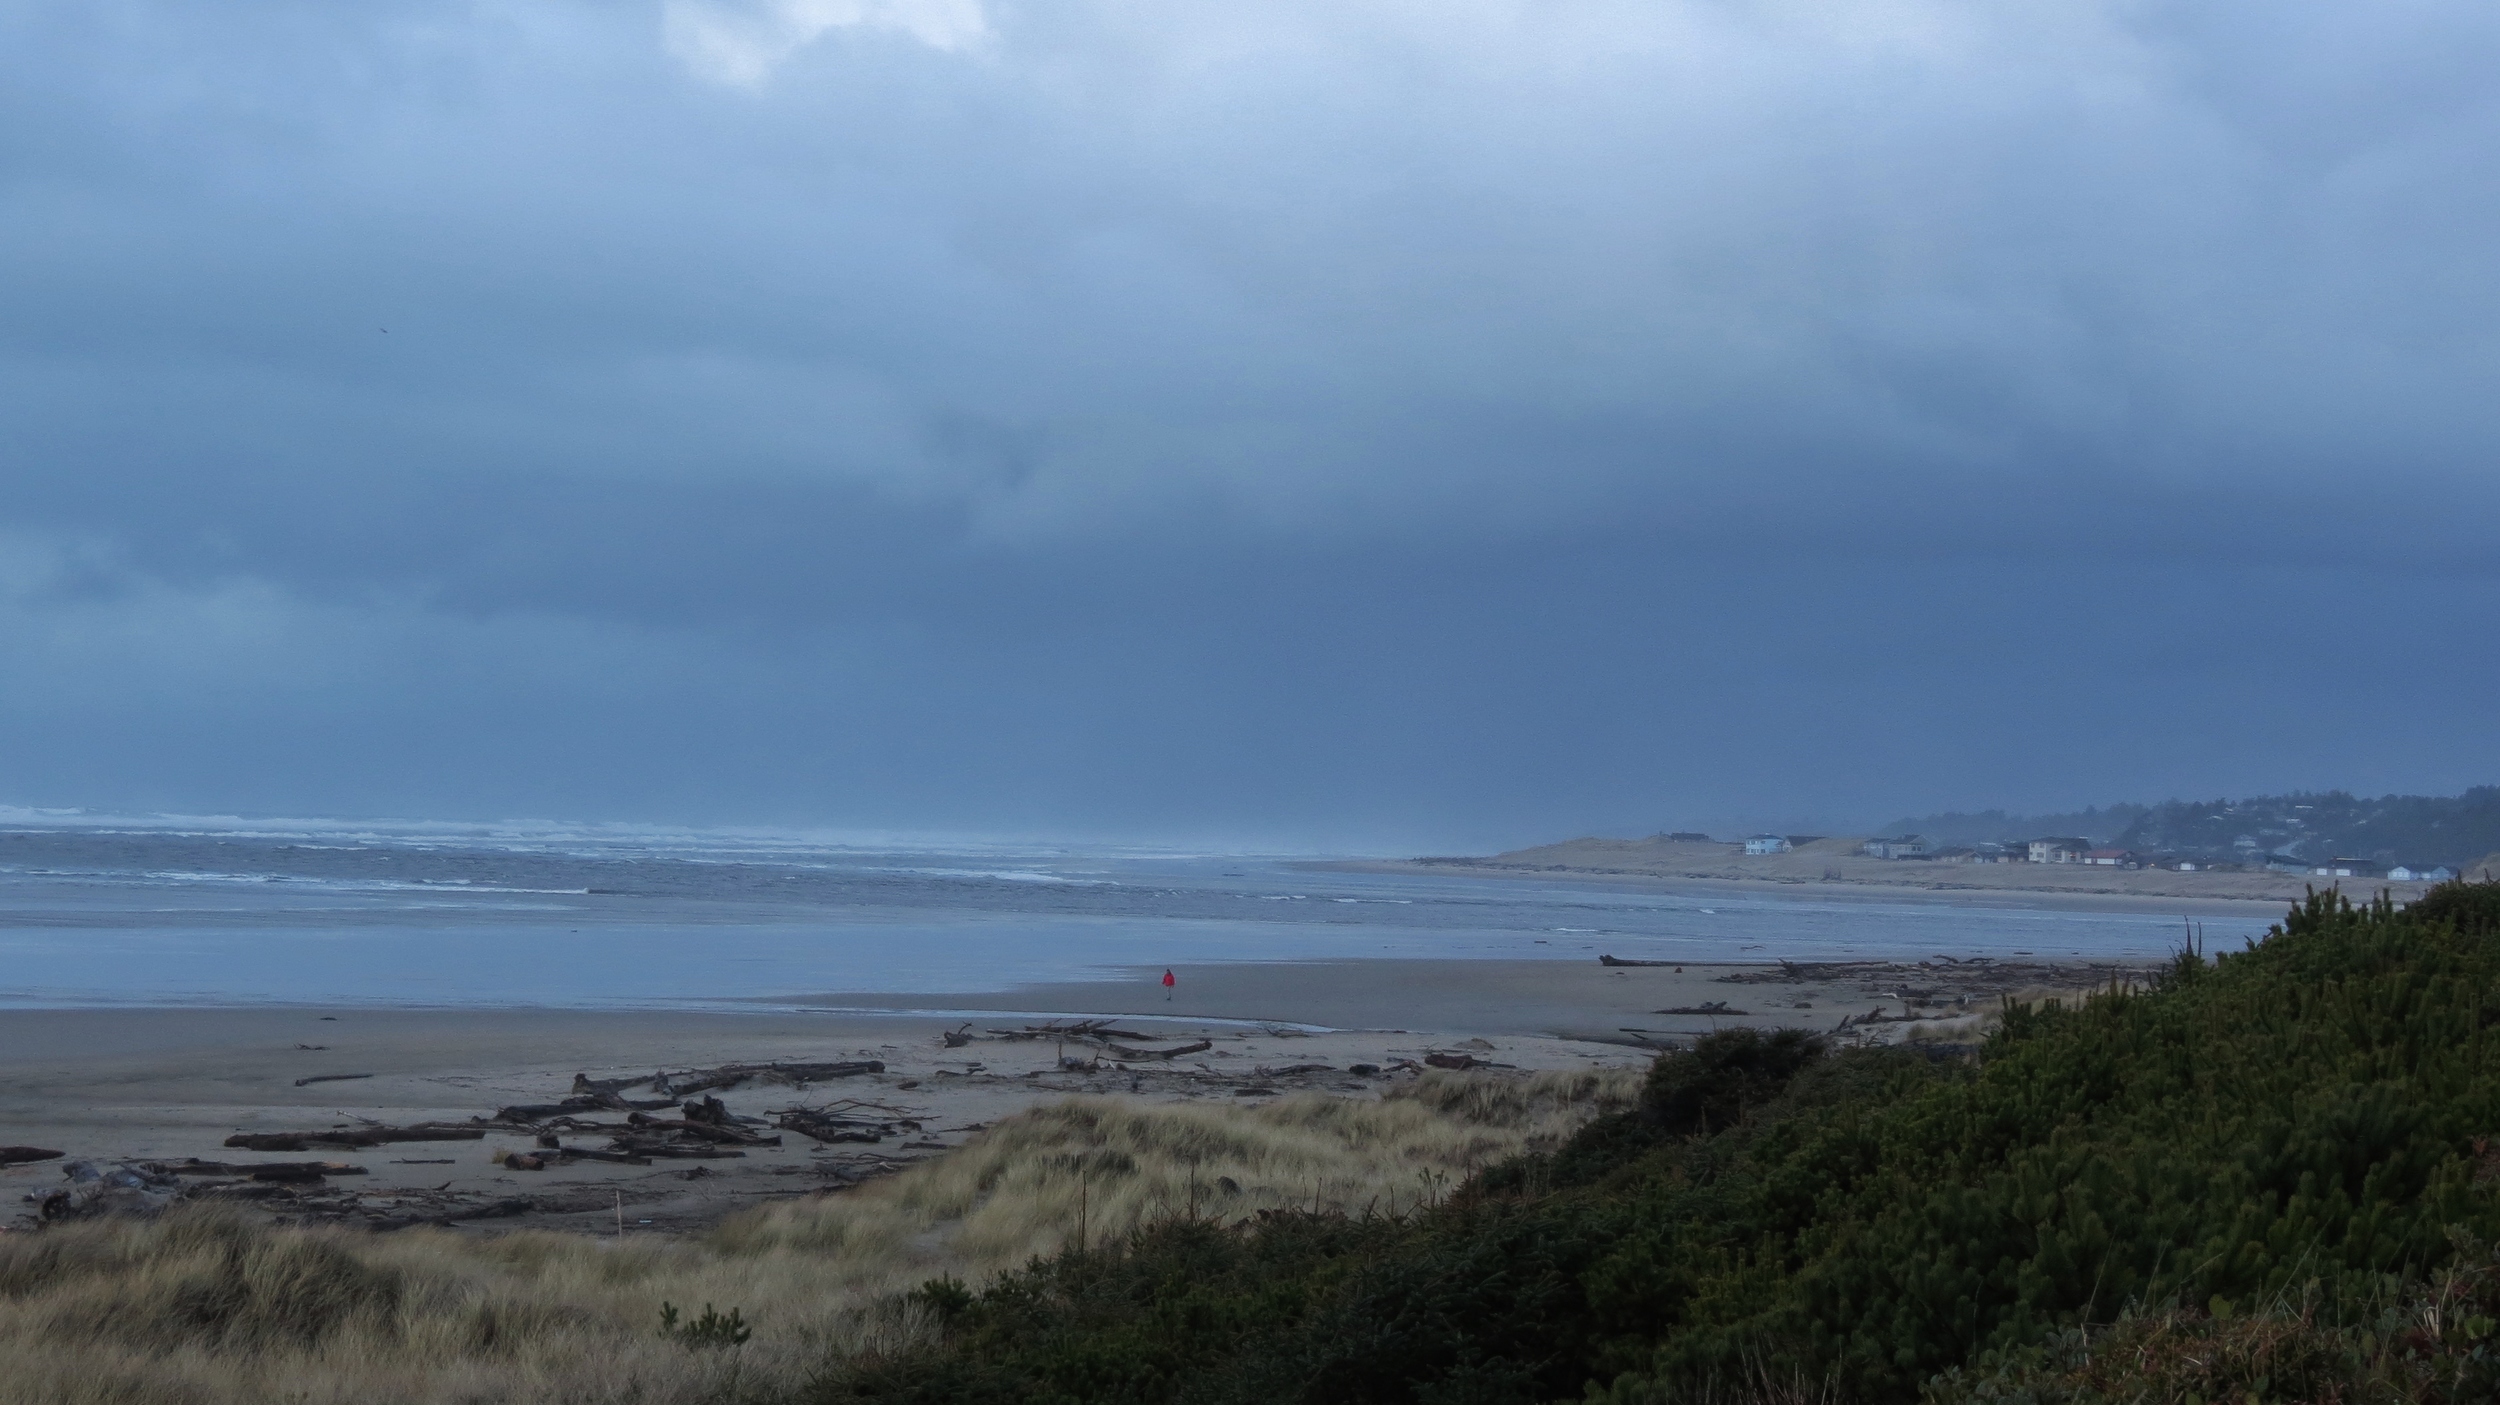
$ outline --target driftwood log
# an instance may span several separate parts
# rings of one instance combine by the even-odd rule
[[[711,1145],[678,1143],[657,1138],[636,1138],[620,1137],[611,1142],[611,1149],[626,1154],[657,1159],[708,1159],[743,1158],[747,1153]]]
[[[188,1158],[179,1162],[157,1162],[141,1163],[148,1169],[165,1175],[186,1176],[242,1177],[261,1182],[293,1182],[316,1181],[326,1176],[367,1175],[366,1167],[342,1162],[285,1162],[229,1163]]]
[[[63,1151],[26,1146],[0,1146],[0,1165],[23,1164],[58,1159],[65,1155]]]
[[[570,1096],[557,1103],[511,1105],[497,1109],[490,1121],[511,1124],[532,1124],[576,1113],[602,1111],[626,1112],[655,1111],[676,1106],[680,1099],[627,1100],[611,1091],[580,1096]]]
[[[639,1077],[593,1080],[583,1073],[577,1073],[570,1091],[575,1096],[617,1095],[624,1090],[652,1082],[660,1076],[656,1073]]]
[[[1105,1041],[1103,1047],[1117,1058],[1134,1061],[1166,1060],[1180,1056],[1204,1052],[1212,1048],[1212,1041],[1201,1040],[1192,1043],[1167,1049],[1149,1049],[1126,1046]]]
[[[1608,967],[1658,967],[1677,966],[1684,963],[1671,961],[1630,959],[1620,958],[1610,955],[1600,955],[1599,960],[1601,965]]]
[[[618,1164],[641,1165],[649,1164],[649,1156],[628,1152],[559,1145],[551,1150],[556,1154],[567,1161],[577,1159]]]
[[[294,1086],[303,1087],[320,1083],[370,1079],[376,1076],[370,1073],[353,1073],[349,1074],[331,1074],[307,1076],[294,1080]]]
[[[651,1080],[655,1091],[681,1098],[691,1094],[731,1088],[748,1081],[804,1086],[814,1082],[885,1072],[885,1065],[877,1059],[822,1062],[777,1062],[761,1064],[733,1064],[711,1069],[698,1069],[677,1073],[662,1072]]]
[[[628,1121],[637,1134],[675,1133],[681,1136],[720,1145],[755,1146],[777,1146],[781,1144],[780,1136],[768,1136],[739,1127],[704,1121],[654,1118],[637,1112]]]
[[[403,1142],[480,1140],[485,1135],[482,1128],[425,1124],[409,1127],[342,1128],[317,1131],[269,1133],[238,1133],[224,1140],[224,1147],[265,1152],[306,1151],[317,1147],[356,1148]]]

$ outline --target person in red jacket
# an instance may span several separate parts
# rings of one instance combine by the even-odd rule
[[[1162,974],[1161,983],[1165,990],[1168,1002],[1173,998],[1173,991],[1176,984],[1176,978],[1172,970],[1168,969]]]

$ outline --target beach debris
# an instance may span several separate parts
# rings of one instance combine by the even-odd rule
[[[948,1048],[959,1048],[968,1046],[975,1038],[970,1032],[970,1025],[967,1023],[954,1030],[942,1031],[940,1036],[944,1046]]]
[[[648,1155],[611,1149],[605,1150],[560,1144],[551,1150],[566,1161],[585,1160],[614,1164],[641,1165],[650,1164]]]
[[[686,1105],[686,1116],[676,1119],[661,1119],[637,1111],[628,1118],[629,1131],[619,1138],[619,1149],[626,1149],[622,1144],[627,1138],[637,1143],[632,1149],[641,1152],[641,1141],[657,1134],[678,1134],[667,1139],[680,1142],[697,1141],[717,1145],[776,1146],[781,1144],[781,1137],[761,1134],[738,1125],[717,1098],[707,1098],[700,1102]]]
[[[596,1111],[635,1112],[656,1111],[678,1106],[680,1098],[666,1098],[643,1100],[624,1099],[612,1091],[567,1097],[556,1103],[512,1105],[497,1109],[490,1121],[503,1123],[532,1124],[575,1113]]]
[[[1429,1052],[1424,1056],[1424,1063],[1430,1067],[1448,1070],[1470,1070],[1491,1065],[1469,1054],[1461,1053]]]
[[[1279,1067],[1257,1066],[1254,1071],[1257,1077],[1264,1079],[1282,1078],[1335,1071],[1332,1066],[1320,1063],[1303,1063]]]
[[[1679,964],[1671,961],[1618,958],[1610,954],[1601,954],[1598,960],[1602,967],[1664,967]]]
[[[810,1083],[885,1072],[885,1063],[877,1060],[845,1060],[824,1062],[776,1062],[760,1064],[731,1064],[712,1069],[696,1069],[674,1074],[662,1072],[651,1081],[655,1091],[681,1098],[695,1093],[731,1088],[748,1081],[805,1086]]]
[[[253,1181],[285,1183],[314,1182],[328,1176],[360,1176],[369,1174],[365,1167],[348,1163],[323,1161],[301,1162],[226,1163],[187,1158],[178,1162],[143,1162],[134,1164],[154,1174],[174,1176],[242,1177]]]
[[[593,1080],[584,1073],[576,1073],[570,1092],[574,1096],[595,1096],[620,1094],[627,1089],[651,1083],[664,1076],[656,1072],[650,1075],[624,1078]]]
[[[1730,1008],[1726,1001],[1709,1001],[1701,1004],[1655,1010],[1650,1013],[1665,1015],[1707,1015],[1746,1016],[1750,1012]]]
[[[226,1148],[268,1152],[290,1152],[324,1148],[360,1148],[400,1142],[478,1140],[485,1136],[482,1127],[421,1124],[408,1127],[369,1126],[360,1128],[338,1128],[316,1131],[265,1133],[236,1133],[222,1143]]]
[[[1135,1061],[1168,1060],[1182,1056],[1205,1052],[1213,1047],[1212,1041],[1200,1040],[1195,1042],[1166,1049],[1150,1049],[1126,1046],[1106,1041],[1102,1046],[1118,1058]]]
[[[37,1203],[37,1217],[44,1221],[90,1218],[113,1214],[155,1215],[175,1203],[185,1189],[177,1178],[152,1171],[143,1165],[123,1164],[100,1165],[86,1160],[71,1160],[60,1168],[71,1185],[42,1195],[26,1197]]]
[[[1115,1039],[1138,1041],[1150,1040],[1154,1037],[1141,1032],[1117,1029],[1111,1019],[1091,1019],[1065,1023],[1055,1021],[1013,1029],[991,1029],[987,1032],[993,1038],[1009,1042],[1047,1039],[1080,1042],[1102,1042]]]
[[[924,1129],[921,1121],[903,1108],[866,1100],[847,1099],[818,1108],[796,1107],[780,1110],[775,1126],[799,1133],[821,1143],[860,1143],[873,1144],[903,1132],[918,1133]]]
[[[26,1146],[0,1146],[0,1165],[24,1164],[59,1159],[65,1155],[63,1151]]]
[[[293,1081],[295,1087],[302,1087],[320,1083],[369,1079],[377,1076],[370,1073],[350,1073],[348,1074],[331,1074],[315,1075],[299,1078]]]
[[[1051,1022],[1014,1029],[990,1029],[989,1036],[1008,1042],[1047,1040],[1098,1046],[1119,1059],[1135,1061],[1164,1060],[1207,1051],[1213,1047],[1212,1040],[1201,1040],[1166,1049],[1140,1047],[1156,1036],[1115,1027],[1116,1022],[1109,1019],[1087,1019],[1069,1023]]]

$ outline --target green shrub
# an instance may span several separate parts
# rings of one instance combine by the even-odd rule
[[[693,1350],[721,1349],[742,1345],[752,1337],[752,1327],[744,1322],[740,1310],[734,1308],[725,1315],[718,1313],[710,1303],[705,1303],[702,1316],[682,1323],[679,1309],[672,1303],[664,1302],[662,1312],[662,1334]]]
[[[1703,1133],[1733,1125],[1748,1108],[1767,1101],[1783,1090],[1796,1075],[1825,1052],[1824,1042],[1802,1030],[1786,1029],[1766,1032],[1750,1028],[1723,1029],[1698,1039],[1690,1050],[1662,1055],[1655,1060],[1643,1090],[1640,1113],[1652,1125],[1670,1134]]]

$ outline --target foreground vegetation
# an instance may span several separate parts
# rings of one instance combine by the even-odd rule
[[[2013,1008],[1976,1058],[1888,1049],[1829,1054],[1805,1038],[1730,1033],[1657,1063],[1638,1111],[1600,1120],[1564,1147],[1492,1169],[1442,1207],[1401,1219],[1274,1213],[1245,1228],[1201,1216],[1161,1224],[1116,1247],[1041,1261],[977,1292],[943,1281],[918,1296],[945,1324],[938,1337],[870,1355],[816,1385],[817,1400],[901,1402],[1640,1402],[1726,1399],[1975,1402],[2494,1399],[2493,1354],[2499,1153],[2484,1142],[2500,1123],[2500,886],[2455,884],[2404,910],[2316,896],[2266,942],[2210,962],[2185,953],[2153,990],[2110,990],[2077,1005]]]
[[[82,1226],[0,1241],[0,1401],[689,1401],[1210,1405],[1220,1402],[1922,1402],[1926,1405],[2201,1405],[2247,1401],[2462,1402],[2500,1394],[2500,884],[2449,884],[2405,910],[2313,897],[2266,942],[2211,960],[2186,952],[2150,987],[2009,1007],[1980,1046],[1830,1051],[1807,1035],[1730,1032],[1659,1060],[1646,1076],[1439,1077],[1377,1102],[1302,1098],[1251,1110],[1077,1101],[1031,1113],[943,1160],[863,1191],[757,1212],[698,1244],[614,1246],[539,1234],[493,1240],[266,1231],[215,1218]]]
[[[787,1201],[735,1218],[695,1242],[520,1232],[486,1239],[433,1230],[388,1234],[272,1227],[225,1212],[74,1224],[0,1236],[0,1403],[180,1405],[675,1402],[785,1398],[841,1360],[897,1358],[926,1336],[928,1313],[902,1296],[934,1273],[977,1282],[1083,1237],[1118,1243],[1149,1222],[1293,1208],[1325,1215],[1403,1214],[1490,1163],[1560,1139],[1601,1112],[1632,1105],[1639,1075],[1608,1071],[1504,1077],[1434,1073],[1378,1101],[1296,1096],[1253,1108],[1074,1099],[1015,1116],[948,1156],[840,1195]]]

